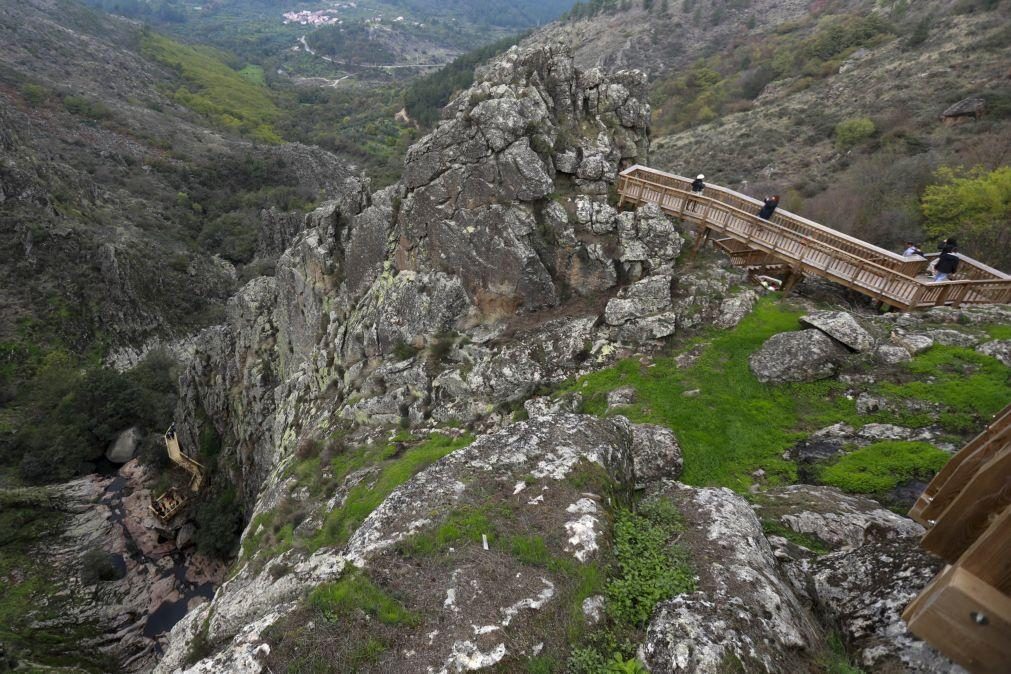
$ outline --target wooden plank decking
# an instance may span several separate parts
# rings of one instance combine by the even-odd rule
[[[1004,674],[1011,664],[1011,409],[1010,405],[994,417],[988,428],[964,446],[932,480],[910,512],[910,516],[928,528],[920,546],[945,560],[949,564],[907,607],[902,615],[912,631],[973,673]]]
[[[730,254],[734,264],[751,268],[786,267],[796,279],[805,274],[818,275],[860,292],[876,300],[902,310],[944,305],[1011,303],[1011,276],[962,255],[959,270],[960,280],[937,283],[919,275],[930,264],[926,257],[906,257],[870,244],[781,209],[769,221],[756,217],[762,203],[750,197],[719,186],[707,185],[704,195],[693,195],[690,190],[691,180],[636,164],[620,173],[618,186],[621,204],[655,203],[665,212],[697,224],[700,243],[713,231],[720,235],[719,245]]]

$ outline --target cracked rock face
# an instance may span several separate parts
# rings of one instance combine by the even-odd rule
[[[802,382],[827,378],[835,374],[839,363],[846,354],[845,350],[834,341],[819,330],[810,329],[801,331],[780,333],[772,336],[749,359],[750,368],[758,380],[764,383]]]
[[[675,483],[667,483],[651,491],[650,498],[669,498],[684,516],[686,528],[679,542],[690,551],[692,564],[698,575],[698,590],[658,604],[638,655],[654,674],[725,671],[727,663],[737,659],[747,671],[807,671],[813,666],[821,642],[818,629],[787,581],[781,576],[774,554],[750,505],[728,489],[698,489]]]
[[[901,613],[912,599],[930,582],[942,566],[941,561],[919,549],[915,542],[907,538],[871,541],[857,549],[829,554],[813,562],[810,569],[812,592],[815,602],[837,620],[849,650],[860,653],[858,664],[869,671],[945,672],[964,672],[926,644],[910,634],[901,618]]]
[[[571,55],[562,48],[514,49],[478,74],[478,82],[447,106],[445,121],[408,151],[403,178],[407,192],[398,219],[397,265],[402,269],[447,271],[459,275],[473,304],[484,314],[549,307],[559,303],[559,284],[545,250],[552,247],[536,223],[559,173],[575,173],[572,179],[588,193],[606,193],[606,182],[615,180],[619,161],[645,155],[648,118],[644,78],[620,73],[608,78],[597,72],[588,77],[574,69]],[[610,227],[614,213],[601,213],[600,227]],[[588,247],[578,247],[586,261],[595,257]],[[546,219],[559,220],[556,213]]]

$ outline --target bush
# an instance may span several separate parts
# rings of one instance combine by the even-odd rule
[[[862,118],[852,118],[839,123],[835,129],[835,140],[837,147],[843,150],[848,150],[852,148],[873,136],[876,131],[876,127],[873,121],[869,118],[864,117]]]
[[[209,500],[205,501],[198,506],[195,513],[195,521],[197,529],[194,535],[194,541],[198,552],[209,556],[227,560],[235,554],[241,533],[242,519],[241,505],[237,501],[234,489],[229,487]]]
[[[99,548],[94,548],[89,550],[83,555],[81,563],[81,579],[83,584],[92,585],[102,582],[118,580],[125,576],[125,568],[119,565],[115,556]]]

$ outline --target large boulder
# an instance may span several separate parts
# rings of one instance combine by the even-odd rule
[[[174,629],[166,654],[155,671],[166,673],[180,668],[195,639],[208,639],[221,650],[197,664],[195,671],[280,671],[283,655],[298,647],[288,639],[305,632],[310,615],[298,612],[298,601],[306,589],[357,572],[399,600],[416,618],[404,649],[390,649],[377,654],[376,668],[382,671],[464,671],[467,662],[488,665],[522,662],[550,638],[564,644],[565,635],[544,634],[544,617],[568,608],[561,599],[574,588],[572,575],[549,566],[532,566],[512,552],[508,540],[538,536],[551,555],[578,566],[595,562],[609,535],[606,495],[600,487],[630,490],[634,483],[636,455],[647,456],[642,431],[656,443],[656,429],[641,429],[622,418],[606,419],[559,413],[516,423],[489,434],[439,460],[395,489],[368,515],[343,546],[306,554],[293,549],[278,559],[289,571],[284,575],[271,574],[270,567],[242,566],[218,591],[212,604],[194,611]],[[453,540],[434,554],[411,554],[413,540],[435,534],[448,520],[477,513],[484,518],[476,535]],[[313,629],[334,629],[334,652],[349,653],[378,626],[348,619],[337,626],[317,625]],[[671,443],[656,455],[671,455]],[[355,480],[376,479],[367,473]]]
[[[116,464],[122,464],[128,462],[133,458],[141,439],[141,431],[136,427],[132,427],[121,432],[113,442],[109,446],[105,455],[107,460]]]
[[[787,581],[780,574],[775,557],[759,522],[748,502],[728,489],[694,488],[669,482],[652,490],[649,497],[670,499],[683,515],[685,529],[678,542],[687,549],[698,576],[698,590],[658,604],[638,654],[653,674],[725,672],[736,659],[744,671],[792,672],[811,671],[821,645],[818,628]]]
[[[643,318],[660,312],[670,307],[672,303],[671,294],[672,278],[670,274],[651,276],[622,289],[616,298],[609,300],[604,313],[606,322],[610,325],[621,325],[633,319]]]
[[[923,535],[923,528],[912,520],[885,509],[877,502],[862,496],[845,494],[832,486],[792,485],[763,491],[757,499],[756,508],[761,518],[775,520],[797,533],[814,536],[832,547],[849,550],[857,548],[870,541],[907,537],[918,538]]]
[[[802,324],[818,329],[847,347],[854,351],[865,352],[871,350],[875,344],[873,336],[857,322],[850,313],[839,311],[817,311],[803,316],[799,319]]]
[[[928,645],[911,634],[901,617],[902,611],[942,568],[942,562],[918,548],[918,538],[898,537],[871,541],[854,550],[836,552],[822,557],[811,563],[809,570],[813,597],[820,608],[839,628],[849,652],[858,654],[857,664],[867,671],[931,672],[941,674],[965,672]]]
[[[749,359],[750,368],[758,380],[764,383],[802,382],[827,378],[835,375],[839,363],[846,354],[845,350],[820,330],[811,330],[780,333],[769,338]]]

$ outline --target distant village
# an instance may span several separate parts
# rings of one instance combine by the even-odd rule
[[[313,26],[334,25],[343,25],[343,19],[336,15],[338,10],[359,8],[357,2],[339,2],[326,9],[318,10],[308,10],[287,12],[282,15],[284,24],[296,24]],[[378,24],[383,23],[383,15],[380,14],[364,20],[366,24]],[[417,28],[423,28],[426,24],[416,21],[406,22]],[[405,22],[405,16],[397,16],[391,23],[400,23]]]
[[[287,12],[282,15],[284,19],[284,24],[295,23],[303,25],[311,25],[315,26],[340,24],[344,21],[333,14],[336,10],[357,8],[357,2],[348,2],[346,3],[337,3],[328,9],[312,11],[306,10],[295,12]]]

